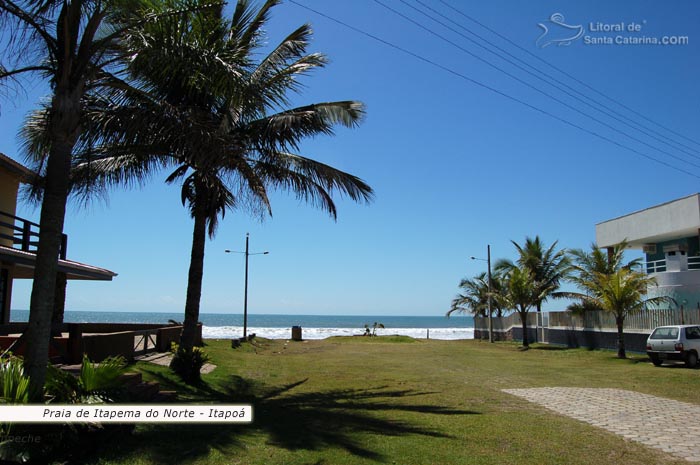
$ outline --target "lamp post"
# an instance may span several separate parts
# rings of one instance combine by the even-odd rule
[[[243,338],[246,339],[247,337],[247,312],[248,290],[248,257],[251,255],[262,255],[269,254],[268,251],[253,253],[249,253],[249,233],[246,233],[246,243],[245,252],[232,251],[226,248],[225,253],[245,253],[245,277],[244,300],[244,309],[243,332]]]
[[[488,296],[487,300],[488,304],[488,320],[489,338],[489,342],[494,343],[493,334],[492,307],[492,299],[491,295],[492,287],[491,262],[490,245],[487,245],[487,258],[486,260],[472,256],[470,257],[472,260],[476,260],[487,261],[488,271],[488,284],[487,282]]]

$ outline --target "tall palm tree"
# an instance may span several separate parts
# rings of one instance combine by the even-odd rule
[[[139,0],[120,2],[127,8],[111,9],[111,1],[88,1],[84,0],[64,1],[47,0],[39,1],[0,1],[0,22],[6,36],[5,48],[0,54],[0,81],[4,84],[26,74],[37,74],[50,85],[51,93],[47,107],[47,123],[46,127],[47,157],[45,161],[39,239],[30,304],[29,325],[26,334],[25,366],[35,392],[39,392],[45,381],[59,253],[63,229],[73,149],[82,132],[81,119],[84,96],[119,82],[115,75],[120,69],[120,57],[119,40],[130,26],[150,18]]]
[[[502,307],[515,310],[518,314],[521,320],[523,336],[523,347],[529,348],[529,342],[527,318],[529,312],[542,298],[539,288],[530,269],[520,265],[516,265],[509,268],[500,270],[499,273],[502,274],[503,284],[503,288],[496,298]]]
[[[472,278],[466,278],[461,280],[459,286],[462,292],[453,299],[450,310],[445,314],[448,317],[455,313],[470,313],[476,316],[486,317],[488,314],[488,307],[489,287],[487,273],[483,272]],[[502,289],[502,284],[500,276],[493,274],[491,281],[492,309],[495,310],[496,317],[501,317],[503,313],[503,309],[497,299],[492,297],[501,293]]]
[[[625,263],[624,260],[624,252],[627,248],[627,241],[623,241],[605,250],[592,243],[589,251],[581,249],[573,249],[569,251],[570,259],[573,263],[574,281],[583,277],[590,278],[596,273],[611,274],[623,268],[634,269],[640,266],[642,258],[637,258]]]
[[[181,197],[194,219],[192,247],[181,347],[192,348],[199,313],[206,235],[213,236],[220,217],[229,209],[248,208],[259,214],[272,213],[267,191],[278,188],[294,192],[299,198],[319,206],[335,218],[337,211],[331,194],[337,192],[357,201],[370,201],[373,190],[359,178],[294,153],[304,138],[320,134],[332,134],[335,125],[356,126],[365,114],[363,104],[352,101],[329,102],[288,109],[289,93],[299,89],[298,78],[327,63],[322,55],[305,53],[312,33],[308,24],[297,29],[259,61],[255,60],[264,26],[271,10],[280,0],[269,0],[256,11],[248,0],[239,0],[231,19],[223,19],[221,7],[203,8],[194,13],[147,25],[131,37],[132,48],[131,77],[139,84],[143,92],[121,96],[121,105],[102,105],[91,116],[90,125],[101,138],[112,142],[86,151],[75,173],[76,180],[83,178],[101,181],[96,185],[89,182],[75,185],[85,192],[104,185],[142,179],[159,166],[172,169],[168,182],[182,182]],[[135,125],[148,130],[130,130]]]
[[[538,235],[534,239],[527,236],[523,245],[511,241],[518,251],[517,266],[530,270],[539,297],[534,304],[539,318],[542,308],[542,304],[551,297],[559,299],[563,295],[557,292],[561,283],[567,276],[570,271],[570,263],[565,249],[557,250],[558,241],[554,242],[547,248]],[[513,262],[506,260],[500,260],[496,263],[495,270],[507,270],[516,266]]]
[[[527,236],[523,245],[511,241],[518,251],[517,265],[521,267],[530,270],[539,296],[535,304],[537,312],[541,312],[542,304],[550,297],[562,297],[557,292],[562,281],[565,280],[570,270],[570,262],[565,249],[557,250],[558,241],[553,242],[549,247],[545,247],[538,235],[534,239]],[[507,269],[515,266],[511,261],[501,259],[496,265],[496,269]]]
[[[623,253],[627,244],[624,242],[615,246],[609,253],[600,249],[597,245],[593,244],[589,253],[579,249],[571,251],[574,263],[573,268],[574,272],[570,278],[583,292],[579,293],[571,292],[566,293],[567,297],[579,299],[580,303],[571,306],[575,308],[596,309],[611,313],[615,318],[617,333],[617,358],[626,358],[626,353],[624,339],[624,322],[626,317],[642,310],[648,305],[656,305],[674,301],[670,297],[662,296],[646,298],[649,288],[656,285],[655,278],[635,269],[640,259],[633,260],[627,263],[623,263]]]

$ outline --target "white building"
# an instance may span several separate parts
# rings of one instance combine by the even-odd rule
[[[600,223],[596,225],[596,242],[600,248],[610,248],[626,239],[630,248],[642,250],[645,255],[645,270],[657,279],[658,289],[650,290],[651,294],[672,296],[677,303],[685,308],[700,308],[700,194],[693,195],[672,201]]]

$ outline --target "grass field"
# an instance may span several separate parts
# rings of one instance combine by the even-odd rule
[[[251,425],[139,425],[132,436],[121,437],[104,446],[94,463],[123,464],[179,463],[190,464],[304,464],[322,465],[383,463],[392,464],[662,464],[685,463],[665,454],[569,418],[559,416],[500,391],[506,388],[558,386],[622,388],[699,404],[700,371],[673,367],[654,368],[643,355],[619,361],[613,352],[537,347],[521,352],[515,344],[472,341],[429,341],[398,337],[355,338],[297,342],[258,340],[233,351],[228,341],[207,341],[206,349],[217,367],[196,389],[179,383],[165,367],[139,363],[135,368],[146,378],[159,381],[164,387],[179,390],[181,402],[242,402],[254,404],[255,420]]]

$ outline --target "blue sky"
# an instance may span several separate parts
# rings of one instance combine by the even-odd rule
[[[201,312],[234,313],[242,312],[244,257],[223,253],[224,249],[244,250],[246,231],[251,234],[251,252],[268,250],[270,255],[250,257],[249,311],[258,313],[404,315],[444,315],[462,277],[473,276],[486,268],[484,262],[468,260],[471,255],[486,257],[486,244],[491,244],[493,258],[514,258],[513,240],[538,235],[548,244],[558,239],[561,247],[586,248],[595,238],[595,223],[699,191],[700,146],[643,120],[644,124],[688,146],[692,156],[667,146],[663,149],[688,163],[646,146],[663,144],[603,115],[500,60],[406,6],[424,7],[412,0],[380,1],[551,95],[636,137],[637,142],[556,102],[393,13],[374,0],[332,1],[294,0],[450,69],[453,74],[353,31],[288,1],[276,8],[268,28],[271,45],[303,23],[310,22],[316,31],[310,50],[327,54],[332,63],[303,81],[307,89],[293,99],[295,104],[351,99],[364,101],[368,117],[357,130],[338,129],[336,137],[321,137],[305,142],[300,153],[362,177],[375,189],[376,198],[369,206],[338,199],[338,221],[282,192],[273,194],[273,217],[262,222],[236,211],[227,213],[215,239],[207,244]],[[697,84],[700,68],[700,5],[690,0],[671,2],[637,1],[517,1],[467,2],[445,1],[505,36],[523,48],[627,106],[678,133],[700,141],[700,89]],[[112,191],[108,204],[97,202],[87,208],[69,207],[65,230],[69,237],[69,258],[110,269],[120,274],[113,282],[70,282],[66,304],[69,310],[122,311],[181,311],[184,307],[192,223],[180,202],[178,188],[164,185],[162,172],[142,189]],[[636,45],[586,45],[582,36],[569,45],[538,47],[536,41],[553,13],[564,15],[563,24],[582,27],[584,36],[666,37],[687,36],[688,44],[672,46]],[[22,98],[2,101],[2,152],[21,161],[16,135],[23,116],[43,91],[37,83]],[[533,65],[544,68],[537,60],[451,11],[438,0],[423,2]],[[657,163],[454,75],[460,74],[661,161]],[[12,308],[28,309],[30,281],[15,283]],[[592,32],[589,23],[641,25],[638,32]],[[544,72],[593,97],[593,92],[550,69]],[[606,107],[625,114],[625,122],[641,120],[608,100]],[[19,215],[38,219],[38,211],[24,204]],[[555,300],[545,307],[554,310],[564,306]]]

